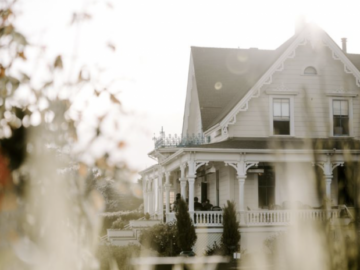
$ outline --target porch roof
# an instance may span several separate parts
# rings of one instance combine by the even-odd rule
[[[208,148],[243,149],[285,149],[292,150],[290,149],[317,150],[360,150],[360,141],[350,138],[333,138],[329,139],[317,138],[312,139],[290,138],[244,138],[234,137],[222,142],[220,142],[193,146],[190,148]]]

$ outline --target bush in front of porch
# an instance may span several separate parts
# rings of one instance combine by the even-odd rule
[[[166,224],[158,224],[148,229],[142,231],[139,241],[145,247],[158,252],[159,256],[176,256],[180,253],[181,249],[179,247],[177,243],[176,237],[177,233],[177,228],[175,223],[168,223]]]
[[[185,201],[181,197],[177,205],[176,219],[177,229],[177,241],[178,245],[181,249],[181,255],[189,256],[193,256],[196,254],[191,250],[197,240],[197,236],[196,234],[194,225],[188,211],[188,207]]]
[[[234,203],[228,200],[226,205],[223,211],[223,233],[221,239],[221,247],[223,251],[223,255],[227,255],[232,256],[234,252],[236,252],[240,250],[240,246],[239,244],[241,236],[240,235],[239,228],[239,224],[236,218],[236,212]]]

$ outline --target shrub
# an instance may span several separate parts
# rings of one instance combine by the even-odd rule
[[[130,245],[123,247],[117,246],[113,246],[103,245],[98,248],[97,255],[100,265],[100,270],[107,270],[114,269],[113,264],[115,262],[120,270],[129,270],[133,269],[130,263],[131,258],[140,256],[140,246],[136,245]]]
[[[114,229],[122,229],[129,223],[126,221],[122,220],[121,216],[120,219],[119,217],[116,221],[115,220],[112,224],[111,228]]]
[[[187,205],[185,201],[181,198],[178,202],[176,216],[177,222],[176,221],[177,227],[177,240],[178,244],[182,251],[191,251],[197,239],[197,234],[196,236],[195,228],[189,214]]]
[[[216,241],[215,241],[212,246],[207,246],[207,248],[204,253],[205,256],[219,255],[223,255],[224,252],[221,246],[218,245]]]
[[[239,241],[240,241],[239,224],[237,220],[236,219],[236,215],[235,206],[233,202],[227,201],[227,204],[224,209],[223,214],[223,232],[221,240],[221,246],[224,251],[224,255],[228,255],[232,256],[232,253],[240,250]]]
[[[145,215],[145,219],[148,220],[150,219],[150,214],[147,212]]]
[[[141,235],[139,240],[141,244],[148,248],[149,248],[158,252],[160,256],[174,256],[178,255],[181,251],[177,243],[176,239],[176,235],[177,229],[176,224],[158,224],[150,228],[142,231]]]
[[[123,221],[137,220],[138,219],[144,217],[144,213],[136,212],[128,212],[130,213],[125,213],[120,216]]]

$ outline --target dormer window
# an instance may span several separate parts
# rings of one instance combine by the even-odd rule
[[[304,71],[304,75],[317,75],[317,71],[314,67],[310,66],[306,67]]]

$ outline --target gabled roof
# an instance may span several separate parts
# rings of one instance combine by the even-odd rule
[[[199,104],[201,112],[202,127],[204,131],[210,128],[224,118],[230,111],[244,96],[294,40],[296,36],[293,36],[282,45],[275,50],[241,49],[208,48],[198,47],[192,47],[192,54],[199,99]],[[221,88],[217,91],[216,86]]]
[[[290,46],[295,40],[301,32],[299,34],[292,37],[275,50],[241,49],[208,48],[198,47],[192,47],[192,54],[194,66],[194,70],[197,86],[203,131],[206,131],[223,120],[244,97],[249,91],[258,81]],[[349,54],[344,54],[358,71],[360,69],[360,55],[356,54]],[[215,88],[221,86],[221,90]]]

